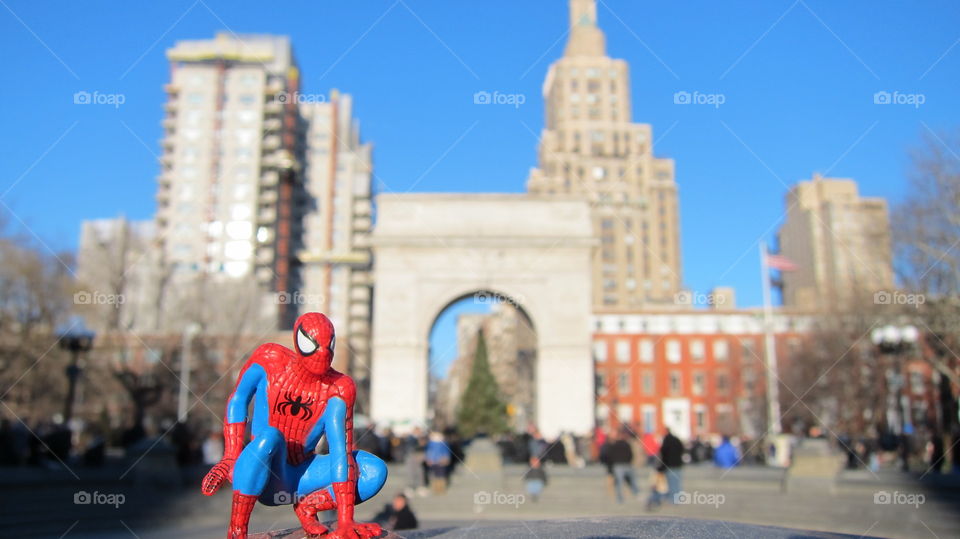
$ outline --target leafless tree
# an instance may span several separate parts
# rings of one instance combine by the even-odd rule
[[[849,311],[823,313],[817,317],[811,330],[792,353],[786,368],[782,370],[781,379],[789,390],[780,392],[785,424],[818,425],[833,435],[864,436],[873,428],[884,429],[885,392],[885,369],[870,340],[870,333],[878,323],[878,314],[871,304]]]
[[[957,421],[957,391],[960,386],[960,362],[956,353],[960,348],[960,238],[960,132],[936,133],[929,131],[922,138],[920,145],[911,151],[912,164],[908,179],[908,194],[892,215],[897,274],[907,291],[924,300],[918,303],[915,315],[933,353],[928,355],[939,375],[941,429],[946,433],[960,434]]]
[[[58,327],[64,320],[70,296],[69,256],[50,253],[45,248],[29,242],[24,236],[6,228],[2,223],[10,221],[0,212],[0,399],[5,407],[3,414],[12,413],[18,417],[48,420],[61,409],[66,384],[63,374],[66,358],[56,345]]]

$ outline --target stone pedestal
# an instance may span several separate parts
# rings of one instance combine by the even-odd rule
[[[262,533],[248,535],[248,539],[311,539],[315,537],[306,534],[302,528],[292,528],[283,530],[274,530]],[[404,539],[392,532],[385,531],[376,539]],[[332,529],[336,525],[332,522],[324,524]]]
[[[386,531],[379,539],[512,539],[518,537],[614,537],[625,539],[657,539],[667,536],[674,537],[723,538],[733,536],[745,539],[853,539],[857,536],[845,534],[706,520],[670,517],[607,517],[588,519],[562,519],[516,522],[506,522],[482,526],[473,525],[462,527],[454,526],[435,529],[402,531],[400,535]],[[303,529],[289,529],[250,535],[249,539],[302,539],[310,537],[303,534]],[[876,536],[860,536],[870,539]]]
[[[489,438],[479,438],[471,442],[467,449],[464,464],[467,469],[468,474],[472,472],[472,475],[501,477],[503,472],[503,465],[500,451],[496,444]]]
[[[794,450],[792,462],[787,478],[787,489],[793,488],[800,485],[817,487],[828,491],[833,488],[836,477],[842,468],[843,461],[841,457],[833,451],[826,439],[806,439]]]

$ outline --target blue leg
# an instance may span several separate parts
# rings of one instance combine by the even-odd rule
[[[365,451],[354,451],[354,457],[357,463],[358,474],[357,489],[357,504],[375,496],[385,483],[387,475],[387,467],[381,459]],[[327,487],[332,496],[331,465],[329,455],[321,455],[314,458],[305,472],[300,479],[297,490],[298,495],[304,496]]]
[[[378,457],[365,451],[354,451],[358,469],[357,503],[363,502],[375,496],[382,488],[387,478],[387,468],[385,463]]]
[[[234,491],[247,495],[261,496],[277,464],[285,455],[285,445],[283,437],[279,430],[269,426],[256,436],[254,440],[243,449],[235,464],[233,474],[233,485]]]

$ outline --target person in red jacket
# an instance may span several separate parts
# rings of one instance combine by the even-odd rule
[[[656,466],[658,458],[657,457],[660,450],[660,444],[655,435],[648,430],[641,438],[641,444],[646,456],[646,464],[648,467],[652,467]]]

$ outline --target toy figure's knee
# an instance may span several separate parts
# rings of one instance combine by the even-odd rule
[[[385,483],[387,476],[387,467],[383,460],[372,454],[365,451],[359,450],[354,452],[358,472],[357,485],[358,503],[371,498],[379,492]]]
[[[279,430],[272,428],[267,428],[256,436],[242,451],[234,467],[233,479],[234,489],[244,494],[259,495],[266,484],[274,458],[282,451],[285,446],[283,437]]]
[[[262,457],[269,456],[273,456],[285,446],[285,441],[283,435],[278,429],[271,427],[267,427],[262,432],[255,436],[251,443],[244,448],[244,452],[251,449],[258,455]]]

